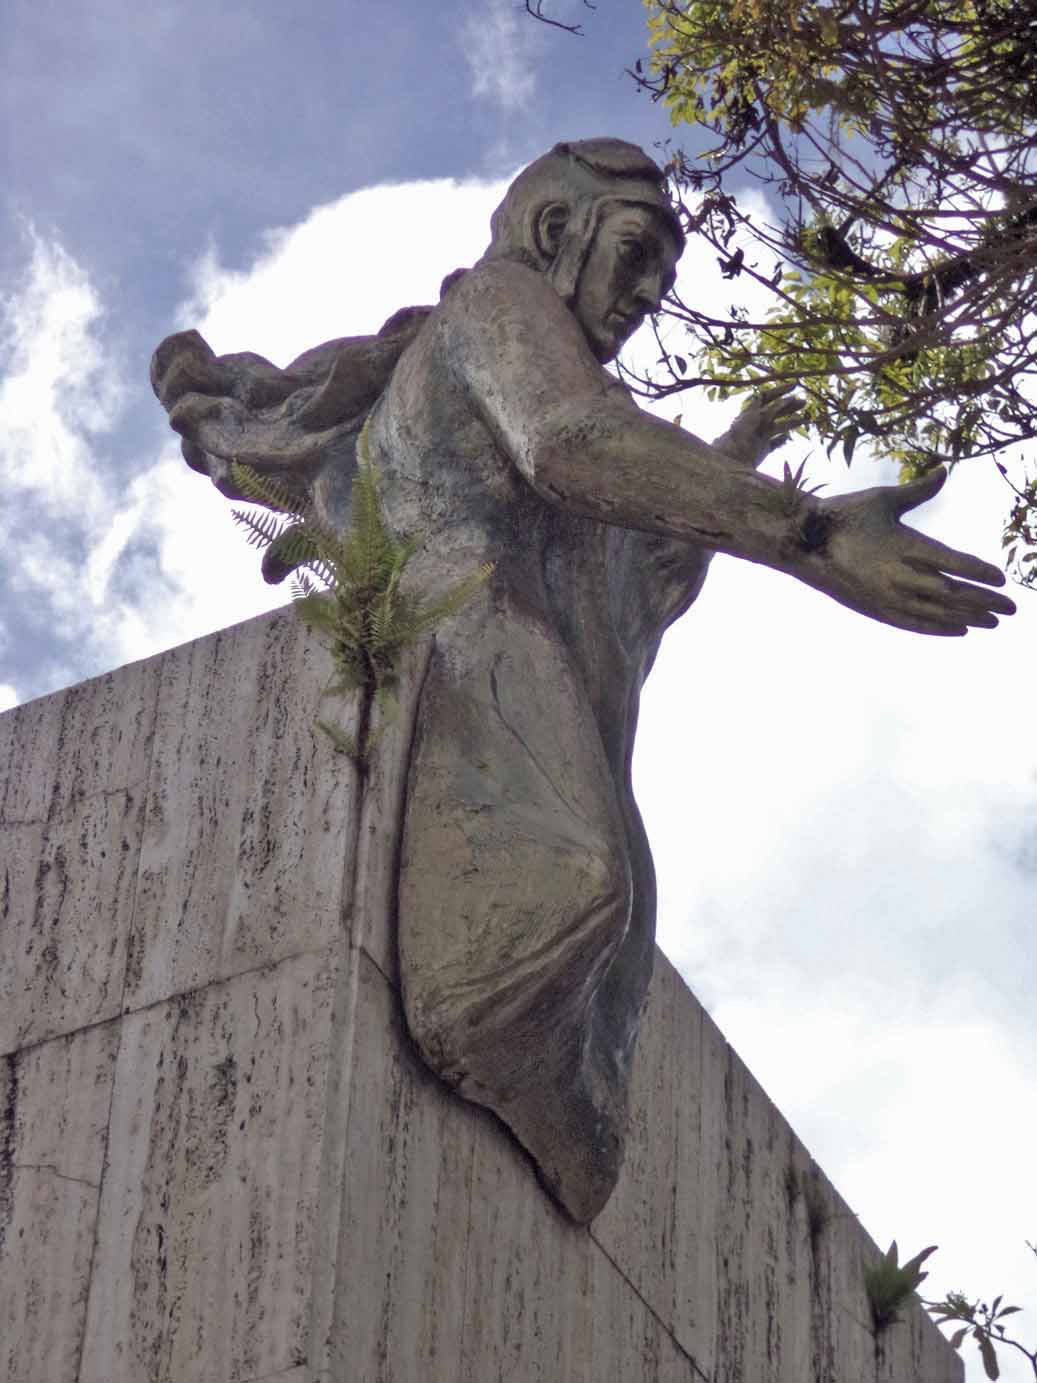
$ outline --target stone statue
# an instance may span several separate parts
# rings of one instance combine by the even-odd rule
[[[447,278],[438,306],[399,311],[375,337],[329,341],[280,370],[254,354],[215,357],[196,332],[169,337],[156,351],[151,378],[190,463],[234,497],[231,461],[242,461],[310,502],[332,524],[347,521],[357,438],[364,423],[391,524],[422,539],[416,575],[431,591],[492,561],[493,575],[475,598],[436,632],[411,751],[398,883],[399,960],[406,1022],[427,1063],[460,1094],[495,1111],[528,1150],[548,1188],[576,1221],[588,1221],[605,1205],[622,1161],[631,1053],[652,964],[655,902],[653,867],[629,778],[639,694],[665,628],[695,600],[715,550],[783,570],[857,611],[907,630],[954,636],[1013,612],[999,569],[900,525],[901,516],[938,492],[942,471],[905,486],[822,499],[759,475],[754,469],[798,420],[798,404],[782,389],[757,398],[714,445],[642,411],[604,366],[671,287],[684,240],[659,168],[637,147],[613,139],[558,144],[518,176],[493,217],[491,245],[478,265]]]

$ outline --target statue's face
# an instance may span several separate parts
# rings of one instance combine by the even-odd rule
[[[609,208],[603,216],[578,281],[573,309],[599,362],[610,362],[647,315],[658,309],[665,294],[672,288],[680,249],[664,218],[647,206],[619,205]]]

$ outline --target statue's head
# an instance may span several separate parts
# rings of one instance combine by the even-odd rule
[[[672,284],[675,266],[685,244],[682,227],[668,197],[663,172],[637,145],[605,138],[559,144],[524,170],[511,185],[491,221],[492,240],[484,259],[517,258],[544,273],[580,322],[599,361],[611,360],[648,312],[654,311]]]

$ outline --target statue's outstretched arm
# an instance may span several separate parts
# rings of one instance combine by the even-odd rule
[[[455,287],[442,318],[443,348],[477,408],[527,481],[546,499],[605,522],[677,537],[787,572],[860,613],[901,628],[928,634],[961,635],[971,626],[990,627],[1016,607],[1009,599],[984,587],[1004,585],[1004,576],[996,566],[948,547],[900,524],[901,516],[937,493],[945,478],[942,470],[904,487],[880,487],[845,496],[819,498],[760,475],[684,430],[639,410],[622,386],[597,365],[577,322],[545,280],[520,264],[502,261],[475,270]]]

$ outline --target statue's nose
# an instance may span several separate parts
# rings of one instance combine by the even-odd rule
[[[662,282],[662,270],[658,268],[646,272],[639,281],[634,290],[634,296],[639,305],[647,312],[655,312],[661,304],[663,295]]]

